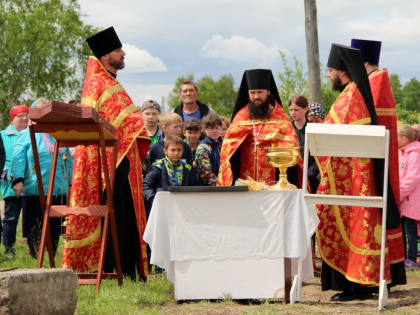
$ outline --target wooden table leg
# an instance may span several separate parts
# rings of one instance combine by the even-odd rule
[[[284,301],[285,303],[289,303],[290,301],[290,292],[292,284],[292,279],[291,268],[292,262],[291,258],[286,258],[285,256],[284,261],[284,272],[285,288]]]

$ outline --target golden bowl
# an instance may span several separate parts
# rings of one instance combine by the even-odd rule
[[[280,174],[278,183],[273,187],[273,190],[292,189],[297,189],[296,186],[288,182],[287,177],[287,168],[290,167],[295,166],[297,163],[299,155],[299,147],[269,147],[267,157],[270,164],[274,167],[279,168]]]

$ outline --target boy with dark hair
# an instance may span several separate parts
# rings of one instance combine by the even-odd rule
[[[181,159],[183,154],[184,143],[181,137],[173,135],[166,135],[164,142],[164,149],[165,157],[154,162],[150,170],[145,177],[143,183],[145,205],[147,214],[149,213],[155,196],[158,191],[164,191],[170,186],[190,186],[195,184],[194,172],[192,166],[183,159]]]
[[[220,162],[220,152],[221,144],[220,139],[222,127],[222,119],[216,113],[211,113],[203,118],[202,123],[206,136],[200,143],[197,148],[195,157],[195,161],[200,178],[200,183],[204,185],[208,185],[212,186],[216,185]]]
[[[184,133],[185,141],[189,146],[192,152],[192,156],[194,157],[196,152],[197,147],[202,134],[202,128],[201,123],[198,119],[192,118],[184,123]]]

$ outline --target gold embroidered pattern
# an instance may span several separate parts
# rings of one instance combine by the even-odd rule
[[[376,112],[378,116],[396,116],[397,114],[396,108],[376,108]]]
[[[88,245],[93,243],[99,239],[101,232],[101,224],[97,224],[97,227],[95,231],[84,239],[76,240],[65,240],[64,243],[64,247],[69,248],[80,248]]]
[[[139,109],[133,104],[131,104],[119,113],[119,114],[116,118],[112,123],[112,125],[116,128],[118,128],[127,116]]]

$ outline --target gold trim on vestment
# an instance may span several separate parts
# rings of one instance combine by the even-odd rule
[[[238,138],[235,138],[223,139],[223,144],[233,143],[232,142],[243,140],[242,139],[242,137]]]
[[[340,124],[341,122],[342,121],[338,118],[337,114],[333,108],[331,108],[329,114],[329,115],[333,120],[335,124]]]
[[[81,99],[81,104],[84,105],[95,108],[96,111],[98,111],[108,98],[115,94],[119,92],[124,91],[124,89],[119,83],[108,88],[102,93],[97,100],[94,99],[89,97],[85,97]]]
[[[381,251],[380,249],[376,250],[368,249],[361,249],[352,244],[348,237],[340,214],[340,208],[336,205],[332,205],[337,225],[344,242],[345,242],[348,247],[358,254],[375,256],[380,255]],[[337,195],[336,187],[334,180],[334,175],[332,171],[331,165],[328,165],[327,170],[327,174],[330,185],[330,189],[333,195]],[[386,248],[386,252],[388,252],[388,248]]]
[[[396,116],[397,114],[396,108],[376,108],[376,112],[378,116]]]
[[[277,133],[272,133],[270,134],[260,135],[258,136],[258,140],[275,140],[273,139],[287,140],[291,141],[295,140],[295,137],[291,136],[288,136]]]
[[[394,239],[401,238],[403,237],[402,232],[400,232],[393,234],[389,234],[387,235],[387,239],[390,240]]]
[[[138,135],[142,133],[142,132],[145,128],[145,124],[144,124],[137,134],[133,137],[132,142],[127,146],[127,150],[121,155],[119,159],[117,159],[116,167],[118,167],[122,160],[126,155],[127,153],[131,148],[131,147],[137,140]]]
[[[321,255],[322,261],[323,261],[333,269],[337,270],[339,272],[348,280],[357,283],[365,285],[378,285],[380,281],[366,281],[354,278],[348,275],[348,273],[342,269],[335,265],[330,262],[326,257],[323,251],[322,250],[322,246],[319,246],[319,251]],[[320,239],[319,232],[320,231],[316,230],[316,235],[319,242]],[[392,280],[386,280],[387,284],[392,282],[390,281]]]
[[[112,124],[115,128],[119,128],[119,127],[122,123],[126,117],[138,109],[134,104],[131,104],[119,113],[119,115],[113,120]]]
[[[368,117],[352,122],[352,124],[359,125],[363,125],[370,124],[371,122],[371,118],[369,117]]]
[[[259,120],[246,120],[240,121],[239,120],[238,125],[243,126],[253,125],[261,123],[264,124],[283,124],[285,123],[284,120],[276,119],[267,119],[265,120],[261,119]]]
[[[110,97],[114,94],[118,93],[119,92],[124,91],[124,88],[119,84],[115,84],[117,85],[114,85],[105,90],[99,97],[97,101],[97,106],[98,106],[97,110],[101,108],[101,107],[108,99]]]
[[[91,244],[95,242],[99,239],[101,232],[101,224],[102,223],[98,222],[96,230],[91,234],[85,238],[84,239],[76,240],[64,240],[64,248],[80,248]]]

